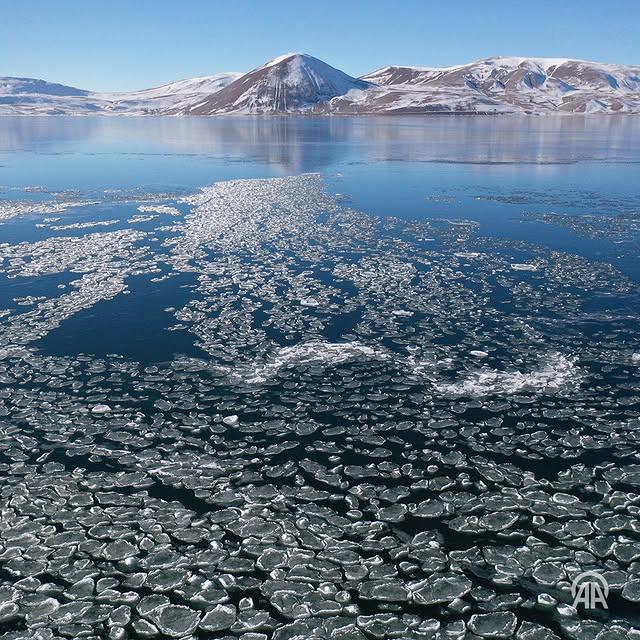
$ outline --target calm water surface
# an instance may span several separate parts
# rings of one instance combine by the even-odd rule
[[[632,117],[451,117],[417,118],[72,118],[66,117],[0,118],[0,197],[9,197],[12,188],[39,186],[49,190],[78,190],[85,194],[113,189],[187,193],[221,180],[295,175],[307,172],[320,172],[332,189],[348,196],[356,207],[382,215],[418,217],[463,217],[481,220],[485,232],[536,238],[557,246],[595,252],[608,249],[578,242],[567,234],[511,222],[523,212],[542,212],[610,214],[638,205],[640,161],[640,119]],[[497,195],[504,197],[500,202],[485,197]]]

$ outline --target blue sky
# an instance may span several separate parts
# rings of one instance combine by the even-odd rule
[[[305,51],[355,76],[389,64],[445,66],[494,55],[569,57],[640,65],[640,0],[447,0],[366,0],[233,0],[105,0],[3,0],[0,18],[0,74],[42,78],[95,90],[127,90],[158,85],[173,80],[231,70],[247,71],[287,51]]]

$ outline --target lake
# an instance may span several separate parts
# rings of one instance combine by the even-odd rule
[[[63,635],[104,635],[114,637],[385,638],[511,637],[527,638],[636,637],[640,596],[638,518],[640,479],[640,180],[640,119],[631,116],[258,118],[0,117],[0,488],[2,505],[0,631],[45,627]],[[606,579],[608,609],[573,607],[572,583],[587,571]]]

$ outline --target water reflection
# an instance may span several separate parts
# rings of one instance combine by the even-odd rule
[[[561,116],[533,117],[432,116],[422,117],[305,118],[295,117],[146,118],[124,117],[0,117],[0,154],[12,154],[17,152],[168,155],[191,154],[207,156],[229,162],[263,162],[285,173],[320,171],[335,163],[389,161],[497,164],[506,163],[570,163],[583,160],[635,161],[640,151],[640,122],[638,118],[619,116]]]

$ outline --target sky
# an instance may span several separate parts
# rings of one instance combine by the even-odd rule
[[[0,75],[39,78],[97,91],[131,90],[155,86],[175,80],[227,71],[248,71],[281,54],[293,51],[309,53],[356,77],[386,65],[450,66],[494,55],[564,57],[640,65],[640,0],[397,0],[110,0],[103,2],[80,0],[0,0]]]

